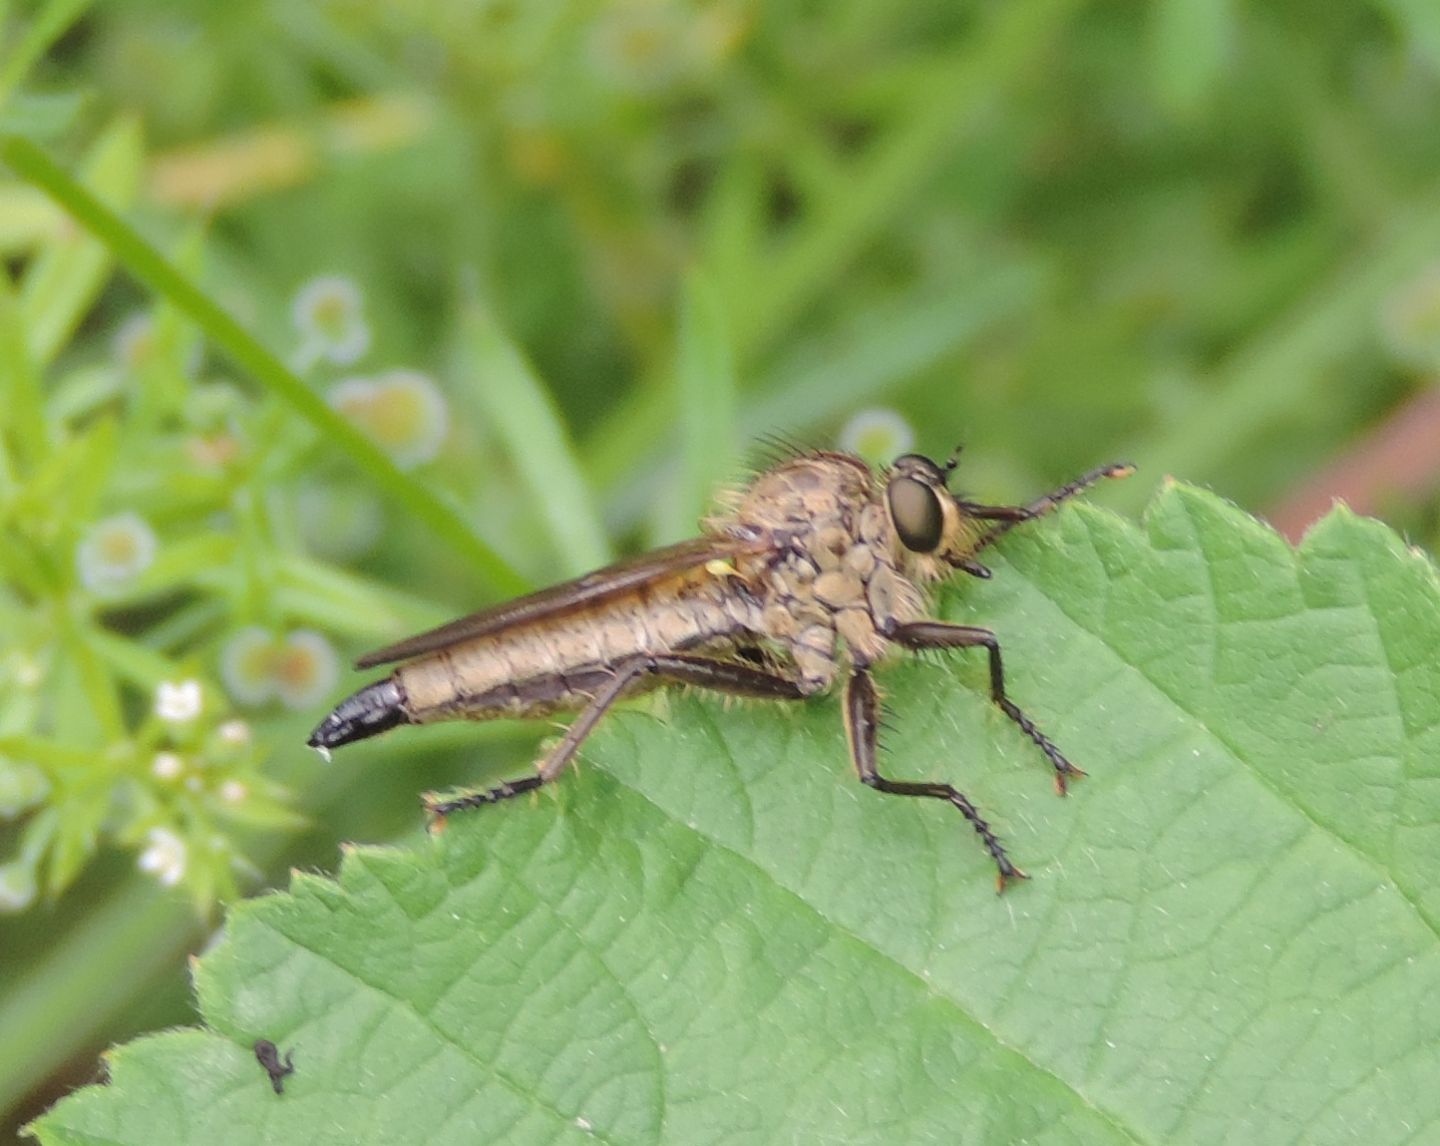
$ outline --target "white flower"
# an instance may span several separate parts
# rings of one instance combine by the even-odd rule
[[[889,464],[897,457],[908,452],[914,444],[914,433],[908,422],[896,411],[886,408],[872,408],[857,412],[840,431],[838,443],[843,451],[858,455],[875,464]]]
[[[189,679],[179,682],[162,682],[156,690],[155,712],[161,719],[176,723],[184,723],[194,720],[200,713],[202,706],[202,689],[199,680]]]
[[[248,796],[248,788],[243,782],[231,779],[221,784],[220,793],[221,799],[228,803],[235,804],[243,802]]]
[[[183,759],[178,753],[166,751],[155,754],[152,766],[152,774],[158,779],[167,781],[175,779],[180,775],[184,767]]]
[[[330,642],[320,634],[309,630],[295,630],[285,641],[277,669],[279,698],[286,707],[305,711],[320,702],[335,688],[340,676],[339,658]]]
[[[349,365],[360,359],[370,346],[371,332],[363,316],[360,290],[353,280],[342,276],[328,275],[310,280],[299,289],[292,304],[292,317],[304,343],[300,356],[302,363],[322,358],[338,365]]]
[[[234,745],[243,745],[249,743],[251,736],[251,730],[249,725],[246,721],[239,719],[232,719],[221,724],[218,730],[219,737],[224,743]]]
[[[177,884],[184,875],[187,858],[187,848],[184,840],[174,832],[166,828],[154,828],[147,835],[147,846],[138,858],[138,865],[141,871],[154,875],[161,884],[168,887]]]
[[[332,691],[339,678],[339,659],[330,643],[320,634],[307,630],[297,630],[281,639],[258,627],[249,627],[236,633],[222,650],[220,672],[228,691],[241,705],[258,706],[278,698],[287,708],[302,709],[311,707]]]
[[[94,525],[81,541],[76,552],[77,567],[82,583],[94,592],[122,587],[152,565],[157,549],[157,540],[149,525],[135,513],[127,512],[106,519]]]
[[[232,697],[242,705],[257,706],[272,700],[277,690],[273,667],[275,653],[275,640],[268,631],[257,626],[249,626],[238,631],[223,647],[220,660],[220,675]]]
[[[330,405],[350,421],[393,459],[399,468],[407,469],[432,460],[438,455],[449,429],[448,405],[438,385],[427,375],[412,370],[393,370],[374,378],[354,377],[343,380],[331,388],[327,396]]]

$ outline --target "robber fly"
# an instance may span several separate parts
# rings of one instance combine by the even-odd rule
[[[1132,466],[1104,465],[1026,506],[989,506],[968,500],[947,488],[957,457],[943,464],[909,453],[878,474],[857,456],[812,450],[786,458],[725,499],[721,511],[703,521],[701,537],[643,555],[444,625],[360,657],[359,669],[398,661],[393,673],[344,699],[313,732],[308,743],[322,752],[405,724],[578,713],[562,737],[539,758],[534,774],[486,789],[424,798],[436,822],[461,809],[497,803],[557,779],[607,711],[621,699],[662,685],[685,684],[743,697],[796,701],[821,694],[843,679],[843,713],[852,761],[862,783],[882,792],[947,800],[971,823],[997,867],[1001,891],[1009,880],[1024,877],[972,803],[950,783],[900,781],[881,775],[877,765],[878,695],[870,671],[896,647],[906,650],[984,648],[988,656],[991,699],[1049,759],[1061,795],[1070,779],[1083,775],[1007,695],[998,640],[991,630],[925,618],[926,587],[957,571],[988,578],[976,556],[1016,524],[1041,516],[1103,478],[1127,476]]]

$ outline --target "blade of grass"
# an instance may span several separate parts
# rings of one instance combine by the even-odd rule
[[[0,66],[0,109],[4,106],[15,89],[24,79],[32,67],[59,38],[68,30],[90,5],[90,0],[52,0],[37,15]],[[4,13],[0,11],[0,31],[4,26],[3,17]]]
[[[735,371],[729,344],[727,326],[717,292],[708,278],[697,269],[687,276],[680,306],[674,388],[679,424],[679,477],[658,500],[652,541],[658,544],[693,535],[698,517],[708,508],[716,484],[731,472],[737,459]]]
[[[0,139],[0,159],[25,179],[43,189],[99,238],[132,274],[188,315],[234,362],[289,405],[356,464],[399,510],[423,522],[470,563],[498,594],[514,594],[527,588],[525,580],[476,534],[461,514],[422,482],[398,469],[389,457],[303,383],[281,361],[135,231],[30,142],[13,136]]]
[[[97,238],[67,227],[59,236],[44,243],[36,257],[27,266],[20,284],[19,299],[32,363],[37,369],[51,362],[69,340],[79,322],[92,305],[112,273],[112,253]],[[103,200],[114,210],[126,210],[135,200],[143,164],[143,145],[137,121],[123,116],[110,124],[90,149],[83,165],[83,180],[98,201]]]
[[[843,270],[889,221],[906,209],[916,188],[963,137],[968,121],[1016,82],[1027,82],[1063,27],[1065,14],[1075,6],[1074,0],[1044,0],[1038,3],[1002,6],[962,54],[913,97],[910,114],[860,160],[847,178],[837,181],[832,195],[818,205],[794,239],[786,243],[741,298],[733,299],[737,355],[743,364],[772,344],[818,296],[831,289]]]
[[[563,573],[577,575],[607,564],[612,552],[579,466],[569,434],[548,389],[484,303],[469,289],[458,318],[458,350],[475,393],[503,442],[547,528]]]
[[[861,158],[798,233],[767,258],[706,251],[703,263],[717,267],[731,319],[732,347],[741,374],[783,336],[807,306],[833,287],[845,268],[895,216],[905,211],[917,186],[964,140],[967,113],[976,112],[1014,84],[1028,82],[1077,0],[1045,0],[1036,4],[1004,6],[972,46],[947,66],[929,71],[913,97],[916,112]],[[671,391],[662,385],[641,385],[615,405],[584,443],[583,462],[592,487],[607,492],[634,477],[633,459],[655,454],[654,444],[667,438]],[[732,201],[712,228],[711,236],[720,241],[752,224]],[[723,190],[732,197],[743,190],[743,184]],[[748,280],[735,277],[748,270]]]

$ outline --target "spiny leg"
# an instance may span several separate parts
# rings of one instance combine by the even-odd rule
[[[895,781],[879,774],[876,761],[879,713],[878,698],[869,672],[857,667],[847,680],[844,697],[845,724],[853,762],[861,782],[879,791],[898,795],[928,797],[946,800],[958,809],[980,837],[998,870],[998,891],[1003,892],[1008,880],[1029,878],[1011,862],[1003,846],[973,804],[957,789],[945,782],[913,782]]]
[[[910,650],[985,647],[988,653],[992,700],[1045,754],[1054,768],[1057,791],[1063,796],[1066,792],[1069,779],[1083,777],[1085,773],[1067,759],[1054,744],[1006,694],[1000,645],[994,633],[982,627],[966,626],[934,621],[921,621],[896,626],[888,638]]]
[[[968,516],[982,520],[991,520],[1000,523],[982,535],[974,547],[975,552],[991,544],[1017,525],[1049,513],[1062,503],[1107,478],[1122,478],[1134,473],[1134,466],[1128,463],[1111,463],[1094,469],[1051,492],[1046,494],[1025,506],[988,506],[961,500],[960,506]]]
[[[639,679],[650,674],[667,683],[687,684],[735,695],[778,700],[800,700],[806,695],[799,684],[788,677],[744,664],[684,654],[639,654],[618,661],[561,738],[537,763],[535,775],[442,799],[427,795],[425,805],[439,828],[448,814],[458,810],[501,802],[557,779],[604,715]]]

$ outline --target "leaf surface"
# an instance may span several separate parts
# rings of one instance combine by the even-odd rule
[[[1440,870],[1440,599],[1433,567],[1380,524],[1335,512],[1295,552],[1265,527],[1207,493],[1169,486],[1137,527],[1083,505],[1006,539],[993,582],[957,585],[941,606],[948,617],[995,627],[1005,647],[1011,694],[1091,777],[1056,799],[1042,757],[984,697],[984,665],[974,654],[890,667],[883,675],[892,722],[884,765],[897,778],[951,778],[981,806],[1032,880],[997,898],[990,863],[952,808],[879,795],[854,782],[834,701],[782,708],[679,695],[610,718],[556,794],[454,819],[438,842],[349,853],[336,881],[300,874],[289,891],[240,904],[196,975],[207,1030],[154,1035],[111,1052],[112,1085],[74,1094],[36,1124],[44,1143],[668,1143],[877,1142],[1204,1143],[1415,1143],[1440,1136],[1440,953],[1436,872]],[[260,1037],[293,1051],[296,1070],[278,1097],[248,1048]]]

